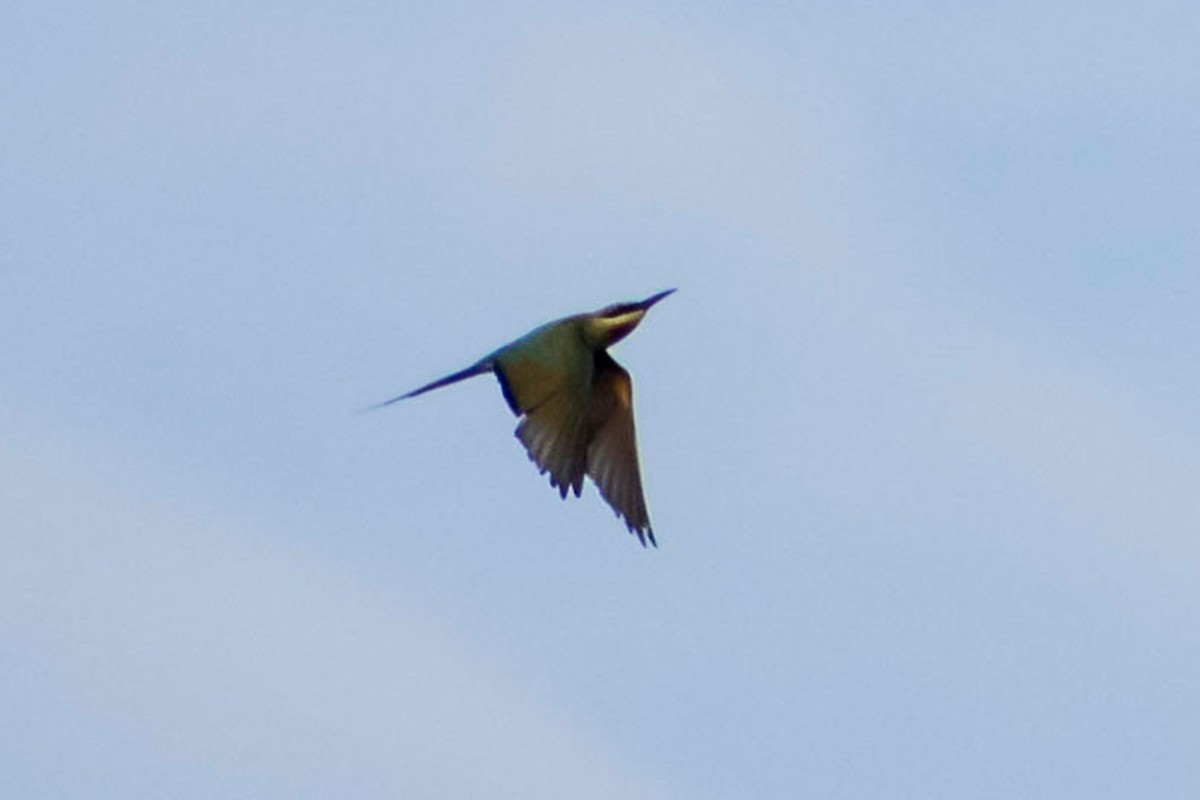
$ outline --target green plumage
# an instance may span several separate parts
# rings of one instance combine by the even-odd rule
[[[515,432],[533,462],[565,499],[569,490],[579,497],[585,473],[596,483],[603,497],[643,544],[656,544],[644,499],[637,456],[632,407],[632,389],[629,374],[610,357],[605,349],[626,336],[638,325],[650,307],[675,290],[667,290],[640,302],[617,304],[591,314],[576,315],[543,325],[460,371],[380,404],[387,405],[488,371],[496,374],[509,407],[520,419]]]

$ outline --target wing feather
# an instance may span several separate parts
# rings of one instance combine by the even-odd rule
[[[525,447],[530,458],[538,467],[541,473],[550,472],[550,483],[559,490],[560,496],[565,497],[570,488],[577,497],[581,493],[586,461],[586,441],[584,433],[584,406],[566,392],[558,392],[525,414],[516,428],[516,435]]]
[[[586,464],[587,444],[586,420],[588,395],[592,378],[592,358],[583,341],[569,328],[558,327],[537,331],[537,339],[527,337],[495,355],[495,368],[505,397],[513,411],[522,417],[514,432],[541,473],[550,473],[550,483],[564,498],[570,489],[577,497],[581,493]]]
[[[632,382],[629,374],[605,352],[596,353],[590,405],[587,418],[589,440],[587,448],[586,471],[596,484],[602,496],[644,545],[647,539],[656,546],[644,497],[638,461],[632,402]]]

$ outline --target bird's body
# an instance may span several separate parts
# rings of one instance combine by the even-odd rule
[[[675,290],[664,291],[640,302],[613,305],[594,313],[571,316],[544,325],[493,352],[467,368],[378,405],[386,405],[481,374],[495,373],[508,406],[520,419],[515,433],[542,474],[549,471],[551,483],[565,499],[568,489],[580,496],[584,475],[591,477],[608,503],[643,544],[656,544],[645,503],[638,464],[632,406],[632,388],[629,374],[608,355],[607,348],[627,335],[638,325],[650,307]]]

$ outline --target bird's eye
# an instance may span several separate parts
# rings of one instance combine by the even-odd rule
[[[600,314],[604,317],[618,317],[627,314],[632,311],[637,310],[635,305],[627,304],[618,304],[606,307]]]

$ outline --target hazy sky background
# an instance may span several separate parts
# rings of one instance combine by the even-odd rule
[[[21,3],[7,7],[0,37],[0,793],[7,797],[1196,798],[1200,792],[1200,13],[1194,3],[417,4],[413,3]],[[463,366],[543,321],[679,286],[614,353],[633,374],[645,481],[660,550],[643,551],[593,491],[564,504],[527,461],[495,381],[478,379],[368,416],[352,412]]]

